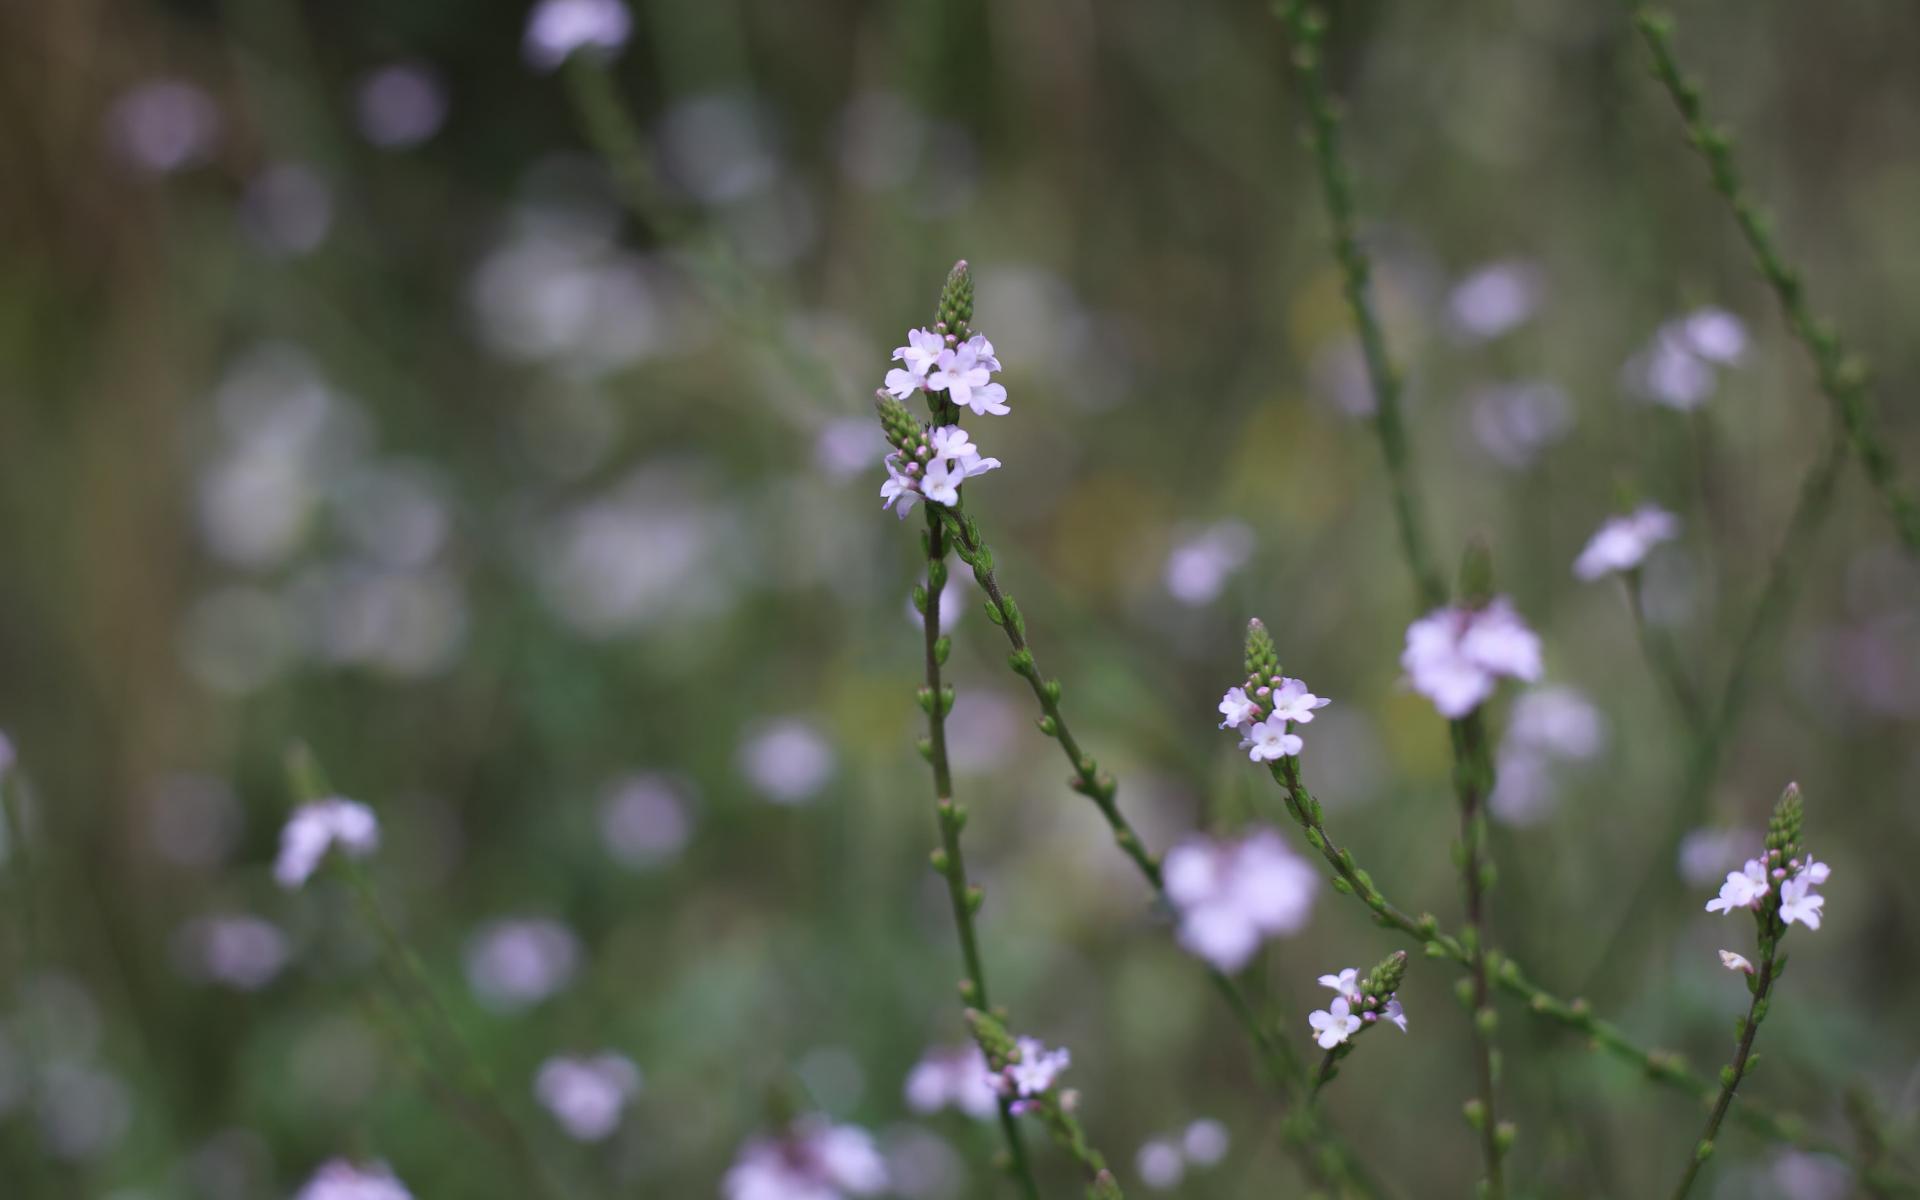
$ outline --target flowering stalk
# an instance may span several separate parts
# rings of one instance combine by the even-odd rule
[[[966,1015],[970,1030],[997,1079],[1013,1079],[1008,1089],[1020,1093],[1019,1111],[1039,1117],[1057,1143],[1079,1167],[1086,1180],[1085,1200],[1123,1200],[1123,1193],[1100,1151],[1091,1146],[1073,1111],[1078,1099],[1075,1092],[1056,1089],[1052,1080],[1067,1062],[1063,1051],[1048,1052],[1034,1039],[1012,1037],[1000,1020],[981,1009],[969,1008]]]
[[[1753,909],[1761,962],[1757,968],[1740,956],[1721,951],[1722,962],[1746,975],[1751,998],[1748,1014],[1736,1022],[1737,1042],[1732,1061],[1720,1072],[1720,1089],[1701,1136],[1673,1194],[1675,1200],[1684,1200],[1715,1148],[1716,1137],[1752,1059],[1752,1047],[1769,1008],[1771,990],[1787,961],[1778,949],[1790,922],[1797,920],[1817,930],[1822,899],[1809,893],[1810,886],[1825,880],[1828,868],[1811,860],[1800,843],[1804,810],[1797,786],[1789,784],[1777,805],[1768,832],[1765,858],[1749,864],[1749,871],[1731,875],[1720,897],[1708,904],[1708,909],[1739,907],[1731,902],[1744,896]],[[1762,879],[1779,886],[1750,879],[1756,866]],[[1751,895],[1755,886],[1763,889],[1758,896]]]
[[[1352,1053],[1358,1038],[1383,1020],[1394,1023],[1404,1031],[1407,1023],[1395,995],[1406,971],[1407,952],[1396,951],[1370,971],[1363,981],[1355,969],[1321,977],[1319,982],[1340,994],[1326,1013],[1315,1013],[1310,1019],[1327,1050],[1312,1079],[1310,1099],[1317,1099],[1322,1088],[1338,1075],[1338,1063]]]
[[[1810,311],[1799,273],[1783,260],[1774,241],[1771,224],[1749,192],[1734,156],[1732,138],[1706,120],[1700,87],[1683,74],[1672,48],[1672,18],[1643,0],[1628,0],[1628,12],[1649,52],[1654,73],[1677,110],[1690,143],[1707,165],[1713,189],[1727,202],[1757,268],[1776,297],[1789,327],[1812,359],[1819,388],[1829,399],[1874,489],[1880,494],[1899,536],[1910,552],[1920,555],[1920,505],[1901,487],[1897,466],[1882,434],[1868,394],[1869,374],[1865,364],[1847,350],[1837,331]]]

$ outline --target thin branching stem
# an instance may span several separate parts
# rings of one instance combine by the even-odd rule
[[[1758,271],[1777,300],[1790,330],[1811,358],[1819,388],[1832,405],[1873,489],[1879,494],[1901,541],[1909,551],[1920,556],[1920,506],[1900,483],[1898,466],[1879,424],[1869,393],[1870,372],[1847,348],[1835,327],[1812,313],[1799,272],[1782,258],[1770,222],[1746,185],[1729,134],[1708,122],[1700,86],[1684,74],[1673,49],[1671,17],[1643,0],[1627,0],[1628,12],[1650,55],[1653,72],[1676,109],[1690,144],[1706,164],[1714,191],[1727,203]]]
[[[1703,1131],[1673,1194],[1674,1200],[1684,1200],[1713,1151],[1718,1132],[1734,1100],[1735,1094],[1746,1072],[1759,1027],[1767,1012],[1772,985],[1777,975],[1778,935],[1764,940],[1766,951],[1756,974],[1749,1010],[1743,1022],[1733,1058],[1721,1076],[1721,1085]]]

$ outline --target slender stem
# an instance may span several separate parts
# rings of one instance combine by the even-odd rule
[[[986,1011],[991,1008],[974,920],[981,893],[968,883],[960,836],[967,811],[954,801],[944,719],[951,703],[951,691],[943,686],[941,670],[949,645],[940,632],[941,596],[945,586],[947,550],[944,531],[929,505],[926,538],[928,582],[923,605],[926,686],[920,698],[928,719],[926,756],[931,764],[942,847],[934,862],[945,878],[966,972],[962,990],[966,1006]],[[1006,1097],[999,1100],[999,1121],[1008,1152],[1010,1171],[1029,1200],[1038,1200],[1039,1192],[1021,1132]]]
[[[1493,771],[1479,709],[1452,723],[1455,763],[1455,786],[1461,821],[1461,870],[1465,900],[1465,926],[1461,939],[1468,948],[1472,998],[1472,1024],[1479,1107],[1470,1118],[1481,1135],[1482,1151],[1487,1173],[1486,1195],[1492,1200],[1504,1197],[1503,1150],[1496,1109],[1496,1053],[1491,1040],[1497,1017],[1490,1003],[1487,958],[1487,892],[1494,878],[1486,846],[1485,798],[1492,785]]]
[[[1642,573],[1637,569],[1625,573],[1622,581],[1641,650],[1655,676],[1666,689],[1674,707],[1695,737],[1710,736],[1710,715],[1689,678],[1671,639],[1650,624],[1645,611]]]
[[[1294,41],[1294,57],[1308,119],[1308,136],[1329,221],[1333,254],[1341,269],[1344,295],[1353,316],[1374,403],[1372,422],[1384,458],[1402,550],[1413,576],[1417,604],[1424,610],[1444,604],[1446,589],[1419,521],[1410,452],[1400,405],[1400,381],[1389,356],[1383,329],[1370,295],[1371,263],[1358,240],[1351,176],[1342,156],[1339,119],[1325,79],[1322,49],[1325,31],[1324,19],[1302,0],[1283,0],[1278,13]]]
[[[1831,403],[1872,487],[1880,495],[1902,542],[1911,553],[1920,554],[1920,507],[1899,482],[1898,467],[1879,427],[1868,391],[1869,375],[1865,365],[1849,352],[1835,328],[1814,314],[1806,301],[1800,274],[1781,257],[1770,223],[1748,189],[1736,159],[1730,136],[1707,121],[1699,85],[1685,76],[1672,49],[1672,18],[1644,0],[1628,0],[1627,9],[1649,52],[1654,73],[1677,110],[1689,142],[1708,167],[1712,188],[1726,201],[1757,268],[1775,296],[1790,329],[1811,358],[1819,388]]]
[[[1765,953],[1754,983],[1752,998],[1731,1063],[1722,1073],[1720,1089],[1701,1136],[1673,1194],[1674,1200],[1684,1200],[1706,1162],[1712,1155],[1717,1134],[1733,1102],[1735,1093],[1745,1074],[1759,1027],[1767,1012],[1769,994],[1776,975],[1777,951],[1780,930],[1775,930],[1771,936],[1762,936]]]

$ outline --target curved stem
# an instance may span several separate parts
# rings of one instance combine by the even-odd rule
[[[1684,1200],[1714,1149],[1715,1139],[1733,1101],[1735,1093],[1745,1074],[1759,1027],[1767,1012],[1769,994],[1776,975],[1778,936],[1778,930],[1773,936],[1762,938],[1766,951],[1754,982],[1752,998],[1731,1063],[1722,1073],[1720,1089],[1700,1139],[1673,1194],[1674,1200]]]

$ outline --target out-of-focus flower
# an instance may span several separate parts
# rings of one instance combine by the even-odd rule
[[[1028,726],[1024,708],[1002,692],[970,688],[957,696],[946,721],[949,760],[953,770],[960,773],[978,773],[990,770],[1005,761]]]
[[[533,1007],[568,986],[578,967],[582,951],[577,937],[564,925],[547,918],[514,918],[489,922],[466,943],[465,960],[468,982],[482,1003],[498,1011],[511,1012]]]
[[[660,148],[664,173],[669,181],[705,205],[734,205],[770,188],[780,176],[780,161],[763,115],[751,99],[736,93],[716,92],[690,97],[673,104],[659,124],[656,141]]]
[[[273,255],[300,257],[320,248],[333,224],[333,194],[330,185],[313,167],[302,163],[279,163],[267,168],[249,182],[240,202],[243,224],[261,247]]]
[[[820,1116],[799,1119],[777,1137],[757,1137],[744,1145],[722,1181],[721,1189],[726,1200],[841,1200],[846,1196],[877,1195],[888,1186],[887,1168],[870,1135],[858,1127],[834,1124]]]
[[[1232,687],[1224,694],[1218,706],[1223,718],[1219,729],[1239,729],[1253,721],[1259,711],[1259,706],[1247,696],[1245,689],[1241,687]]]
[[[1189,1161],[1195,1165],[1212,1166],[1223,1160],[1230,1146],[1230,1138],[1227,1129],[1220,1121],[1209,1118],[1201,1118],[1189,1124],[1182,1137],[1182,1148]]]
[[[742,744],[738,756],[739,768],[748,781],[772,803],[797,806],[813,799],[833,775],[837,759],[831,744],[813,725],[801,719],[789,717],[768,722],[756,728]]]
[[[961,1195],[965,1181],[965,1161],[947,1140],[927,1128],[911,1125],[898,1125],[888,1130],[884,1137],[883,1154],[891,1191],[906,1200],[954,1200]]]
[[[1679,410],[1691,410],[1708,400],[1717,385],[1716,366],[1736,366],[1744,359],[1747,343],[1745,325],[1731,313],[1711,307],[1662,324],[1648,346],[1627,363],[1624,374],[1628,388],[1648,399]]]
[[[349,858],[365,858],[379,847],[379,826],[373,811],[362,803],[336,796],[303,804],[295,810],[283,828],[279,851],[274,870],[276,879],[283,888],[296,888],[304,884],[317,868],[329,849],[336,846]]]
[[[1317,1043],[1324,1049],[1330,1049],[1346,1040],[1362,1028],[1363,1023],[1360,1017],[1353,1014],[1349,1000],[1343,996],[1335,998],[1326,1010],[1317,1010],[1309,1014],[1309,1025],[1315,1032]]]
[[[70,1061],[57,1061],[45,1067],[39,1074],[35,1095],[42,1139],[50,1155],[65,1161],[84,1161],[99,1158],[118,1144],[129,1128],[133,1110],[132,1099],[126,1084],[106,1070]]]
[[[1500,676],[1532,682],[1542,673],[1541,643],[1504,597],[1497,597],[1483,608],[1448,607],[1435,610],[1409,625],[1401,663],[1413,688],[1430,699],[1442,715],[1454,720],[1464,716],[1491,696]]]
[[[1530,466],[1544,449],[1564,439],[1573,427],[1574,408],[1572,399],[1560,385],[1544,381],[1528,381],[1491,386],[1478,390],[1470,401],[1469,423],[1477,444],[1502,465],[1518,471]]]
[[[116,100],[107,117],[108,138],[114,150],[133,167],[158,174],[171,173],[204,162],[211,154],[221,126],[220,112],[206,92],[195,84],[175,79],[154,79],[131,88]]]
[[[448,571],[437,569],[384,569],[360,563],[318,565],[300,573],[287,588],[285,608],[293,615],[307,655],[324,663],[368,668],[385,675],[407,679],[426,677],[447,669],[456,661],[468,626],[463,587]]]
[[[914,1112],[924,1115],[932,1114],[950,1106],[975,1119],[987,1119],[997,1112],[996,1090],[987,1060],[977,1045],[969,1043],[961,1046],[932,1048],[925,1053],[909,1074],[904,1085],[905,1100]]]
[[[1493,339],[1522,325],[1536,312],[1545,294],[1545,274],[1537,264],[1523,260],[1503,260],[1486,264],[1476,269],[1452,289],[1447,300],[1448,321],[1458,336],[1467,341],[1481,341]]]
[[[1681,319],[1678,330],[1688,348],[1701,358],[1724,365],[1738,365],[1744,360],[1748,344],[1748,336],[1745,325],[1738,317],[1723,309],[1709,307],[1698,310]]]
[[[1185,1160],[1179,1147],[1165,1138],[1152,1138],[1142,1144],[1135,1156],[1135,1168],[1143,1185],[1152,1190],[1170,1190],[1181,1182],[1185,1172]]]
[[[422,63],[393,63],[370,72],[359,81],[355,96],[357,121],[363,136],[372,144],[387,149],[404,149],[427,141],[441,128],[448,110],[447,92],[438,72]]]
[[[1755,970],[1752,963],[1741,954],[1722,949],[1717,952],[1721,962],[1730,971],[1741,972],[1751,975]]]
[[[1684,835],[1679,846],[1677,869],[1683,881],[1692,886],[1705,886],[1760,849],[1761,837],[1750,831],[1699,829]]]
[[[830,422],[821,428],[815,440],[815,462],[828,474],[841,480],[866,472],[876,455],[884,453],[885,444],[870,419],[844,418]]]
[[[990,1077],[993,1086],[999,1094],[1012,1100],[1011,1111],[1019,1115],[1031,1106],[1026,1102],[1043,1095],[1052,1089],[1059,1076],[1071,1065],[1071,1053],[1065,1048],[1048,1049],[1038,1038],[1023,1036],[1016,1039],[1017,1056],[1000,1071]]]
[[[1648,504],[1627,515],[1608,519],[1592,537],[1576,560],[1573,569],[1578,578],[1588,582],[1610,573],[1636,570],[1655,546],[1679,536],[1679,520],[1673,514],[1657,506]]]
[[[412,1200],[412,1196],[385,1162],[357,1163],[337,1158],[323,1164],[295,1196],[295,1200]]]
[[[626,44],[631,32],[631,14],[622,0],[541,0],[530,14],[523,41],[523,53],[529,64],[541,71],[557,70],[574,52],[587,51],[608,55],[616,53]]]
[[[1497,757],[1498,767],[1495,786],[1488,799],[1489,811],[1497,818],[1513,825],[1528,825],[1544,817],[1552,809],[1557,771],[1563,762],[1588,759],[1599,752],[1606,740],[1606,721],[1597,708],[1577,689],[1566,686],[1544,686],[1527,689],[1515,702]]]
[[[1840,1200],[1856,1194],[1854,1172],[1844,1163],[1826,1156],[1796,1151],[1784,1151],[1776,1158],[1771,1171],[1771,1181],[1784,1200]]]
[[[630,1059],[607,1051],[591,1057],[552,1057],[540,1066],[533,1086],[536,1097],[572,1139],[585,1142],[604,1141],[617,1127],[627,1100],[640,1089],[641,1075]]]
[[[277,926],[262,918],[245,914],[219,914],[199,917],[182,926],[175,934],[174,949],[182,970],[191,976],[246,991],[261,989],[277,977],[289,958],[287,939]]]
[[[402,460],[388,460],[351,471],[329,490],[343,530],[358,549],[386,567],[417,569],[429,563],[445,545],[452,522],[443,484],[435,470],[421,463]]]
[[[692,819],[682,790],[666,778],[652,774],[631,774],[612,781],[603,791],[600,809],[600,832],[610,855],[624,866],[638,870],[654,868],[677,858],[691,835]]]
[[[1223,971],[1234,972],[1244,966],[1265,937],[1290,935],[1306,925],[1319,881],[1317,873],[1290,851],[1278,834],[1269,829],[1254,829],[1240,842],[1219,842],[1203,837],[1186,838],[1167,853],[1163,867],[1166,893],[1179,918],[1178,939],[1182,947]]]
[[[1229,579],[1247,563],[1254,548],[1254,537],[1251,528],[1239,520],[1226,520],[1210,526],[1176,544],[1168,555],[1163,574],[1165,586],[1174,599],[1185,605],[1198,606],[1210,603],[1220,595]]]

